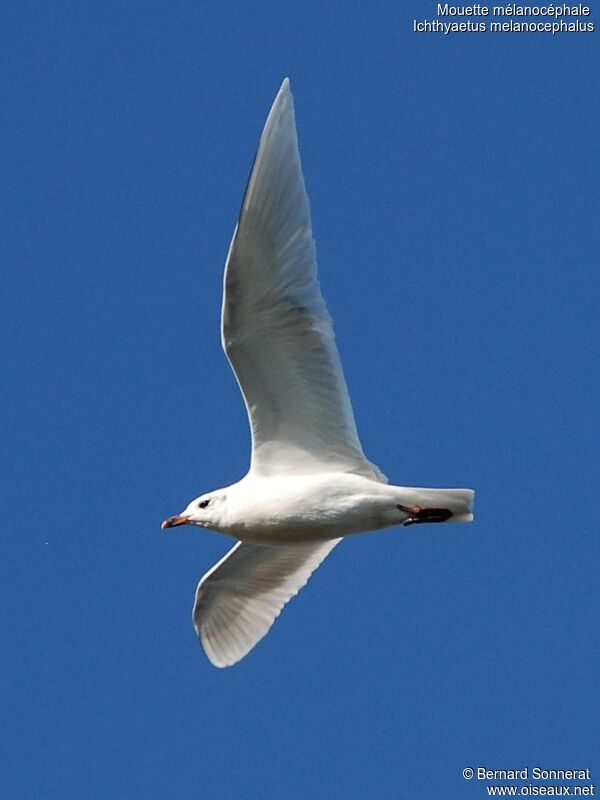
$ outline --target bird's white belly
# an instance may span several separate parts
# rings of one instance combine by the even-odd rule
[[[390,491],[391,487],[354,475],[293,476],[282,478],[246,479],[236,486],[235,500],[231,504],[231,515],[225,532],[241,540],[267,542],[324,540],[376,529],[401,523],[403,516],[396,508]]]

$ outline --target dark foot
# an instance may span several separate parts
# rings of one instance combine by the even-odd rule
[[[397,505],[398,509],[406,513],[410,514],[410,517],[402,523],[405,527],[412,524],[429,523],[439,523],[444,522],[453,516],[452,512],[448,509],[440,508],[422,508],[418,506],[409,507],[401,505]]]

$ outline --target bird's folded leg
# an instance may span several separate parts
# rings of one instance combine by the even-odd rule
[[[418,506],[409,507],[398,504],[396,508],[410,515],[402,524],[406,526],[414,524],[427,523],[435,523],[444,522],[454,515],[451,510],[443,508],[422,508]]]

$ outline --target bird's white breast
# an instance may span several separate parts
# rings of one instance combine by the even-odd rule
[[[394,508],[392,487],[356,475],[345,473],[324,473],[322,474],[279,477],[256,477],[251,474],[228,489],[228,508],[227,533],[241,540],[265,542],[286,540],[322,540],[375,529],[400,522],[402,516],[394,512],[388,520],[385,511]]]

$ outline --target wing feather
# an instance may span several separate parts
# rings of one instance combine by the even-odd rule
[[[222,324],[222,343],[244,396],[252,432],[252,452],[251,471],[259,475],[294,474],[329,471],[354,472],[385,481],[385,477],[365,458],[358,436],[350,400],[335,340],[332,323],[320,290],[308,200],[299,157],[292,95],[287,78],[277,95],[264,128],[228,256],[225,273]]]
[[[194,625],[208,658],[217,667],[231,666],[245,656],[266,634],[286,603],[305,585],[311,575],[341,539],[322,542],[267,545],[244,542],[236,544],[200,581],[197,588],[193,612]]]

